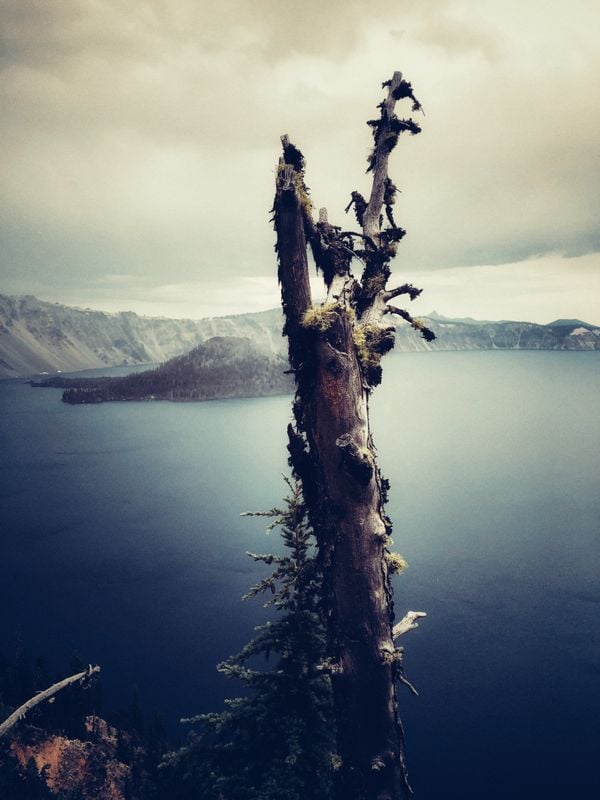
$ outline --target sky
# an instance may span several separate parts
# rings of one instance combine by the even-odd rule
[[[366,157],[372,141],[366,122],[382,97],[381,83],[399,69],[410,82],[425,111],[420,136],[403,136],[390,161],[390,174],[401,190],[395,209],[396,221],[408,231],[395,260],[393,280],[409,281],[425,290],[410,310],[484,319],[524,319],[544,323],[563,316],[600,324],[600,47],[600,5],[594,0],[411,0],[301,0],[0,0],[0,130],[3,144],[0,171],[0,291],[106,310],[191,318],[266,309],[278,304],[273,228],[269,221],[281,134],[286,133],[304,151],[314,205],[328,207],[330,221],[349,227],[344,211],[353,188],[367,193]]]

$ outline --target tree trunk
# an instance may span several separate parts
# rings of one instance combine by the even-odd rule
[[[368,397],[381,378],[380,357],[394,345],[394,328],[383,320],[386,313],[398,313],[430,339],[431,333],[404,311],[387,306],[387,301],[398,294],[419,295],[419,291],[408,285],[388,292],[389,262],[404,231],[395,226],[391,209],[396,189],[387,176],[388,157],[402,131],[419,132],[413,120],[399,120],[394,113],[395,100],[410,97],[414,110],[421,108],[400,73],[394,74],[378,120],[370,123],[374,128],[375,146],[369,161],[373,174],[373,186],[368,204],[356,191],[351,194],[362,233],[344,232],[329,223],[323,209],[318,224],[312,218],[310,201],[304,182],[304,156],[283,136],[283,154],[277,173],[274,213],[281,288],[291,367],[296,376],[295,424],[288,427],[291,466],[302,483],[324,570],[331,659],[330,663],[338,736],[337,798],[345,800],[402,800],[410,795],[404,760],[403,734],[397,711],[396,685],[403,678],[401,649],[395,647],[393,637],[394,617],[389,571],[403,564],[401,558],[389,552],[391,522],[384,512],[387,484],[379,472],[369,424]],[[307,240],[329,291],[325,305],[312,307],[308,277]],[[365,264],[360,282],[354,278],[351,270],[353,257]],[[389,226],[382,229],[382,213],[385,206]]]

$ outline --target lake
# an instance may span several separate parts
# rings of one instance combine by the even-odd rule
[[[395,583],[396,611],[425,610],[429,617],[404,638],[406,672],[421,696],[400,692],[410,775],[417,800],[505,798],[509,800],[595,799],[599,793],[600,717],[600,353],[527,352],[394,353],[384,361],[384,382],[372,399],[372,424],[384,475],[392,481],[388,510],[393,520],[395,545],[411,566]],[[61,404],[59,390],[33,389],[14,380],[0,382],[0,447],[2,554],[0,565],[0,627],[3,651],[10,654],[19,635],[32,655],[43,654],[55,670],[65,670],[73,653],[100,666],[107,705],[128,704],[135,683],[146,708],[157,708],[174,732],[179,717],[216,708],[237,689],[215,671],[215,664],[244,644],[265,615],[260,602],[240,602],[241,595],[266,569],[244,556],[247,549],[262,552],[278,546],[276,534],[265,535],[265,520],[239,517],[241,511],[266,509],[278,503],[285,488],[280,474],[286,471],[285,428],[290,416],[291,397],[194,403],[114,403],[88,407]]]

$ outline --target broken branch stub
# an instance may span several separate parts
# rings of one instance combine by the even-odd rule
[[[393,639],[395,640],[409,631],[419,627],[419,626],[416,620],[427,616],[427,612],[421,612],[409,611],[400,622],[396,623],[393,628]]]

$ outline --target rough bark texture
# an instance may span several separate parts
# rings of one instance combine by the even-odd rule
[[[394,346],[393,327],[387,322],[388,300],[403,293],[415,298],[420,291],[409,285],[388,291],[389,263],[404,232],[395,225],[391,208],[396,188],[387,176],[388,157],[403,130],[415,134],[420,130],[412,120],[401,120],[393,113],[397,99],[411,98],[414,110],[420,109],[409,84],[397,73],[386,84],[388,95],[380,105],[380,118],[370,122],[375,140],[368,171],[373,171],[373,184],[368,202],[356,191],[351,196],[361,233],[346,232],[329,223],[323,209],[316,224],[304,180],[304,156],[283,136],[283,153],[277,172],[274,212],[280,280],[291,367],[296,376],[295,423],[288,428],[291,465],[302,484],[312,523],[317,536],[325,577],[331,660],[330,666],[336,712],[340,765],[336,775],[338,800],[400,800],[410,795],[404,761],[402,728],[397,713],[396,685],[404,680],[401,649],[394,646],[393,628],[394,620],[390,571],[402,565],[402,559],[389,553],[391,523],[384,511],[387,483],[380,474],[369,426],[368,397],[381,378],[380,358]],[[327,302],[318,308],[312,306],[308,278],[307,241],[328,288]],[[363,263],[361,280],[355,279],[351,271],[354,258]],[[408,322],[428,336],[432,335],[419,322],[403,311]]]

